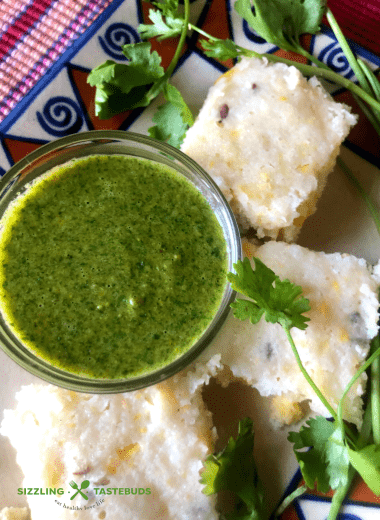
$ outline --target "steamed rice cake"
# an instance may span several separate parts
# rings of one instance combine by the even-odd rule
[[[216,356],[203,366],[195,364],[190,370],[163,383],[139,391],[113,395],[98,395],[80,394],[49,385],[31,385],[23,387],[17,395],[17,409],[5,411],[0,433],[7,436],[17,451],[17,461],[24,474],[23,487],[64,489],[64,495],[27,496],[32,518],[38,520],[97,520],[101,519],[144,520],[152,519],[171,520],[217,520],[218,516],[215,509],[215,497],[202,494],[203,485],[199,483],[202,462],[213,449],[216,435],[211,419],[211,413],[207,411],[201,397],[202,386],[221,368],[220,356]],[[70,499],[74,492],[69,484],[71,480],[79,485],[85,479],[91,483],[85,490],[88,500],[78,495],[72,503]]]
[[[291,242],[295,240],[305,219],[314,212],[328,175],[334,167],[340,145],[358,119],[350,112],[350,108],[333,100],[316,78],[307,79],[294,67],[279,63],[270,63],[265,59],[243,58],[239,63],[219,78],[211,88],[194,124],[188,131],[181,149],[201,165],[212,177],[224,194],[242,226],[255,228],[259,238],[268,237]]]
[[[245,249],[251,259],[253,255],[260,259],[282,279],[287,279],[303,288],[303,294],[309,301],[311,308],[305,315],[310,318],[306,330],[291,328],[291,333],[304,366],[335,410],[345,388],[369,353],[371,339],[378,333],[378,292],[380,284],[380,264],[373,268],[367,265],[366,261],[347,254],[315,252],[294,244],[271,241],[260,247],[249,250],[249,243],[245,242]],[[234,377],[239,378],[255,388],[264,396],[275,396],[272,409],[274,418],[283,423],[288,423],[301,418],[300,409],[296,404],[307,400],[312,411],[325,416],[329,414],[307,382],[299,369],[287,338],[280,324],[267,323],[263,317],[257,325],[250,324],[249,320],[241,321],[230,315],[225,326],[208,351],[202,356],[211,356],[216,352],[220,353],[222,363],[229,367]],[[345,398],[343,413],[345,420],[361,425],[363,408],[362,395],[365,389],[367,377],[363,374]],[[254,261],[250,260],[254,269]]]
[[[26,508],[6,507],[0,511],[0,520],[30,520],[30,513],[28,509]]]

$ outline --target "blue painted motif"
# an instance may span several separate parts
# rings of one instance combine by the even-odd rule
[[[116,60],[123,61],[127,60],[122,51],[122,46],[127,44],[140,42],[140,38],[136,30],[131,26],[122,22],[118,22],[110,25],[107,29],[103,37],[99,36],[99,42],[104,52],[114,59]]]
[[[44,131],[55,137],[61,137],[76,133],[83,127],[83,117],[80,109],[77,103],[68,97],[61,96],[57,96],[48,100],[43,109],[42,114],[37,111],[37,119]]]
[[[317,57],[319,60],[325,63],[336,72],[347,78],[350,78],[354,76],[354,74],[338,42],[334,41],[322,49],[322,50]]]

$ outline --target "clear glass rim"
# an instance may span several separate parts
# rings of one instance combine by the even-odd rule
[[[237,294],[227,282],[220,306],[214,318],[200,339],[188,350],[177,359],[160,369],[135,377],[124,379],[100,379],[86,378],[79,375],[62,370],[48,363],[21,344],[15,344],[14,338],[4,338],[4,329],[0,330],[0,345],[6,354],[22,367],[34,375],[48,382],[67,389],[89,393],[117,393],[135,390],[158,383],[174,375],[194,361],[207,347],[221,328],[229,312],[230,305]],[[74,145],[103,144],[120,142],[125,145],[141,145],[152,148],[154,153],[162,154],[168,158],[173,159],[192,171],[206,183],[223,210],[226,225],[220,224],[225,235],[228,258],[228,267],[231,271],[234,265],[242,256],[240,233],[233,213],[224,196],[212,178],[194,161],[184,153],[168,144],[138,133],[118,130],[94,130],[64,137],[43,145],[19,161],[7,171],[0,180],[0,203],[10,183],[26,170],[33,171],[33,164],[54,152],[65,150]],[[109,155],[108,151],[102,154]],[[87,155],[93,155],[92,151]]]

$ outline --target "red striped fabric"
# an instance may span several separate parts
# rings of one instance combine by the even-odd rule
[[[6,117],[15,106],[64,52],[108,6],[112,0],[0,0],[0,122]]]
[[[0,60],[8,53],[10,49],[14,47],[17,43],[30,28],[35,25],[50,6],[50,5],[57,0],[35,0],[21,16],[14,21],[14,22],[2,36],[0,43]]]
[[[328,0],[328,4],[344,34],[355,42],[370,50],[377,55],[380,55],[380,0]]]

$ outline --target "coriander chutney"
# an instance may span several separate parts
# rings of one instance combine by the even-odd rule
[[[0,300],[2,312],[14,333],[24,345],[51,364],[69,372],[91,378],[110,379],[123,379],[150,373],[172,362],[189,349],[203,333],[214,317],[220,305],[226,282],[227,264],[226,245],[222,229],[207,201],[193,185],[170,167],[150,160],[120,155],[97,155],[75,160],[51,171],[32,183],[11,205],[2,220],[0,267]]]

